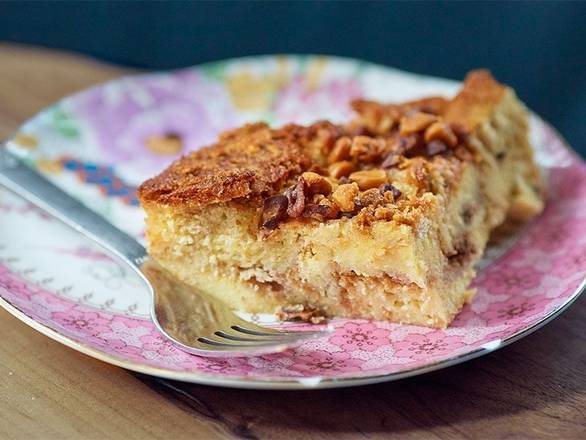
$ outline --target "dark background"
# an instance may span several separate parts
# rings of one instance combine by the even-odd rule
[[[165,69],[243,55],[274,53],[319,53],[355,57],[420,73],[459,79],[472,67],[489,67],[498,79],[513,86],[528,105],[555,125],[577,150],[586,155],[586,3],[582,2],[433,2],[100,2],[41,2],[34,3],[0,2],[0,39],[73,50],[113,62],[147,69]]]

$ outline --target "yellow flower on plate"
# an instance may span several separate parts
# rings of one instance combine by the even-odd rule
[[[39,159],[35,162],[38,169],[48,174],[56,174],[60,173],[63,169],[63,165],[62,165],[61,161],[57,160],[43,159]]]
[[[183,144],[182,140],[180,136],[174,133],[167,133],[159,136],[155,135],[148,138],[145,143],[147,148],[152,152],[159,155],[175,155],[181,152],[183,148]]]
[[[326,57],[320,56],[311,61],[307,69],[305,76],[305,88],[310,91],[316,89],[319,85],[321,79],[324,73],[328,61]]]
[[[288,81],[288,71],[287,60],[284,58],[278,58],[276,72],[264,75],[257,75],[247,70],[242,70],[230,75],[227,81],[227,86],[234,106],[238,109],[246,111],[264,111],[268,109],[277,90]]]
[[[21,147],[28,150],[35,150],[38,145],[38,140],[35,136],[21,132],[17,132],[12,141],[17,144]]]

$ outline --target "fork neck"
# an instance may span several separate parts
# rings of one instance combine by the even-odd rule
[[[143,263],[147,255],[145,248],[132,237],[119,229],[101,216],[90,209],[55,185],[35,170],[27,166],[15,155],[9,152],[5,146],[0,145],[0,184],[61,221],[92,240],[117,257],[137,268]]]

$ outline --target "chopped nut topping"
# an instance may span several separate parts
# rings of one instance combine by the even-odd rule
[[[359,193],[359,186],[355,183],[351,183],[349,184],[343,184],[337,187],[334,191],[331,196],[333,200],[342,212],[352,212],[355,207],[354,199]]]
[[[354,164],[349,161],[340,161],[331,164],[328,169],[329,174],[334,178],[338,179],[343,176],[347,176],[355,170]]]
[[[327,175],[328,173],[328,171],[326,169],[319,165],[315,164],[313,164],[309,169],[308,171],[311,172],[321,175]]]
[[[417,158],[413,159],[413,163],[411,164],[410,173],[417,187],[425,191],[429,189],[430,183],[430,176],[427,168],[423,159]]]
[[[453,108],[450,100],[433,97],[401,104],[384,104],[363,100],[353,101],[352,106],[358,113],[356,118],[341,124],[324,121],[305,126],[292,123],[274,130],[264,123],[251,124],[222,134],[218,143],[203,149],[176,163],[160,177],[143,185],[141,192],[144,200],[156,200],[173,205],[180,202],[206,205],[234,200],[238,204],[248,202],[254,205],[257,218],[267,237],[283,222],[295,219],[290,226],[294,229],[312,219],[332,223],[352,217],[352,224],[361,227],[378,220],[413,221],[435,200],[453,189],[453,182],[460,178],[461,161],[480,161],[480,155],[470,138],[475,132],[476,118],[460,117],[460,104]],[[158,136],[144,138],[146,147],[160,154],[174,154],[185,147],[180,137],[172,133],[159,133]],[[506,152],[506,144],[501,151],[494,151],[496,159],[501,159]]]
[[[433,123],[438,120],[437,116],[431,114],[420,112],[416,112],[412,114],[401,118],[400,125],[400,134],[404,136],[416,133],[424,130]]]
[[[303,213],[303,217],[316,219],[320,221],[336,218],[339,212],[339,209],[337,205],[327,199],[322,199],[318,205],[314,203],[306,205],[305,209]]]
[[[375,211],[374,216],[376,220],[391,220],[393,217],[394,210],[390,207],[386,206],[380,206],[375,209]]]
[[[458,139],[448,124],[438,121],[432,124],[426,129],[424,137],[425,141],[429,143],[433,141],[441,141],[450,147],[456,146],[458,142]]]
[[[337,134],[334,126],[324,126],[318,128],[314,138],[313,142],[316,147],[322,151],[329,151],[333,146],[336,140]]]
[[[328,163],[334,163],[340,161],[347,160],[350,156],[350,151],[352,142],[349,137],[343,137],[338,139],[328,157]]]
[[[396,203],[409,203],[408,197],[403,202],[401,191],[389,182],[408,180],[408,186],[414,185],[418,194],[432,190],[432,177],[428,159],[451,150],[450,154],[445,155],[446,160],[457,158],[463,160],[473,160],[473,154],[466,145],[469,134],[464,126],[445,122],[441,115],[446,101],[441,98],[433,98],[402,105],[389,104],[383,105],[367,101],[355,101],[352,105],[360,114],[359,118],[345,125],[337,125],[323,121],[310,126],[307,131],[297,127],[295,135],[307,143],[312,163],[304,167],[295,184],[284,192],[285,199],[278,199],[267,204],[262,221],[265,228],[274,228],[280,222],[290,218],[308,218],[324,221],[338,218],[359,216],[358,221],[366,220],[370,221],[396,219],[400,212],[396,208]]]
[[[358,201],[361,207],[372,205],[377,205],[383,202],[384,200],[383,196],[378,188],[372,188],[359,194]]]
[[[327,179],[320,175],[316,173],[312,172],[304,172],[301,176],[301,180],[305,181],[305,189],[309,195],[316,194],[323,194],[327,195],[331,193],[332,187],[330,183]]]
[[[310,197],[306,197],[306,208],[308,204],[320,204],[329,199],[325,196],[321,194],[315,194]]]
[[[400,148],[405,154],[410,155],[416,154],[417,151],[422,142],[421,136],[415,134],[407,136],[400,136]]]
[[[391,168],[397,165],[401,162],[401,156],[412,157],[425,153],[422,148],[423,144],[423,140],[421,135],[418,133],[405,136],[397,136],[390,142],[390,150],[381,165],[385,169]]]
[[[458,146],[454,151],[455,156],[459,159],[463,161],[469,161],[473,159],[474,157],[470,150],[462,146]]]
[[[265,199],[261,222],[262,227],[269,229],[275,229],[278,225],[279,221],[285,217],[287,213],[288,200],[286,196],[282,195],[276,195]]]
[[[356,120],[357,121],[351,121],[351,122],[347,124],[347,129],[350,136],[368,135],[372,134],[371,133],[367,127],[361,124]]]
[[[395,152],[390,152],[381,164],[382,168],[387,169],[391,168],[399,164],[401,160],[401,156],[399,153]]]
[[[426,147],[426,153],[430,156],[432,156],[443,152],[447,150],[448,148],[446,144],[442,141],[438,140],[434,140],[430,142],[429,142]]]
[[[356,100],[352,102],[352,106],[360,115],[361,123],[365,125],[369,132],[376,134],[386,134],[394,127],[400,116],[400,112],[398,107],[394,105],[385,105],[373,104],[372,102],[363,100]]]
[[[385,116],[381,117],[379,122],[376,128],[377,128],[377,132],[381,133],[385,133],[389,131],[393,126],[395,122],[394,118],[393,118],[389,115],[383,115]]]
[[[285,195],[288,200],[287,213],[290,217],[295,218],[301,216],[304,210],[305,206],[305,193],[304,189],[305,185],[303,180],[300,179],[297,184],[290,188],[285,192]]]
[[[351,157],[358,162],[367,163],[371,163],[379,160],[381,153],[385,146],[384,140],[365,136],[356,136],[352,141],[350,152]]]
[[[349,179],[357,183],[360,189],[363,190],[375,188],[386,182],[387,178],[386,172],[381,169],[374,169],[370,170],[357,171],[349,175]]]
[[[397,200],[402,194],[400,190],[393,185],[388,183],[380,186],[379,185],[379,190],[381,194],[385,194],[387,192],[391,192],[393,196],[394,200]]]
[[[451,122],[450,127],[453,133],[457,136],[459,143],[464,143],[467,141],[469,134],[465,127],[458,123],[452,123]]]

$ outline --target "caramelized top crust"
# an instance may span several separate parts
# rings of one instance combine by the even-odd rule
[[[472,160],[472,156],[466,149],[467,134],[492,111],[507,89],[495,81],[487,71],[473,71],[466,77],[463,90],[452,100],[434,97],[398,104],[381,104],[360,99],[351,104],[359,116],[342,127],[324,121],[305,127],[289,125],[279,129],[271,129],[264,123],[251,124],[222,134],[216,144],[196,151],[176,161],[161,174],[144,182],[138,190],[141,203],[155,203],[178,207],[198,207],[235,200],[240,200],[260,206],[264,200],[265,210],[275,215],[262,221],[272,228],[286,218],[306,217],[323,220],[369,212],[378,219],[389,218],[383,207],[418,204],[421,195],[440,182],[447,188],[450,184],[449,179],[464,161]]]
[[[265,196],[274,192],[293,175],[297,175],[310,166],[310,160],[299,140],[301,127],[292,125],[279,130],[271,130],[265,123],[256,123],[222,133],[217,144],[199,150],[176,161],[161,174],[143,183],[139,189],[139,196],[143,202],[156,202],[167,205],[203,205],[228,201],[233,199],[254,196]]]
[[[496,105],[498,105],[506,94],[507,88],[495,80],[488,70],[476,70],[471,72],[466,76],[463,89],[458,94],[446,107],[443,114],[444,118],[447,122],[453,122],[462,125],[466,130],[471,131],[479,124],[486,120],[490,115]]]

